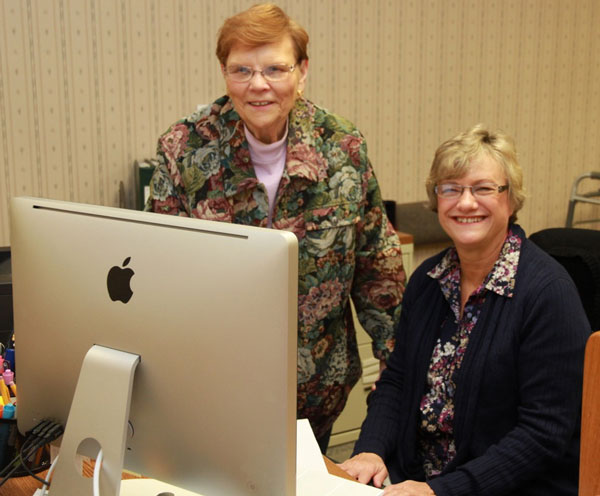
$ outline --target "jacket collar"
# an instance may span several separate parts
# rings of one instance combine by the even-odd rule
[[[222,126],[219,141],[220,156],[223,169],[224,192],[226,197],[234,196],[243,191],[256,188],[258,181],[251,162],[248,142],[245,136],[243,123],[233,106],[229,97],[225,96],[215,102],[210,113],[217,113]],[[315,108],[313,104],[304,98],[297,99],[288,119],[288,133],[286,163],[282,180],[285,186],[292,178],[298,178],[310,182],[317,182],[327,177],[327,163],[316,147],[314,132],[314,118]]]

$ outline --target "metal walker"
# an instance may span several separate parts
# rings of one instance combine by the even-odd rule
[[[566,221],[566,227],[571,227],[575,224],[591,223],[600,221],[600,219],[584,220],[574,222],[573,220],[576,203],[588,203],[598,205],[600,205],[600,188],[596,189],[596,190],[584,193],[579,193],[578,188],[580,183],[585,180],[600,180],[600,172],[595,171],[591,171],[578,176],[573,183],[571,194],[569,201],[568,211]]]

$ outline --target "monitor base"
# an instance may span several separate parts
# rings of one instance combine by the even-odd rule
[[[78,469],[77,457],[81,444],[93,439],[103,451],[103,462],[99,480],[100,493],[107,496],[119,496],[134,373],[141,358],[137,355],[100,346],[94,344],[87,353],[82,364],[65,431],[61,444],[60,455],[56,466],[51,488],[52,493],[64,496],[80,496],[93,494],[93,479],[83,477]]]

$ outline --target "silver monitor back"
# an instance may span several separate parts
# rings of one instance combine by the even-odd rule
[[[17,383],[19,388],[18,426],[23,433],[45,418],[66,421],[83,356],[95,344],[141,355],[141,361],[135,374],[130,417],[134,435],[127,438],[125,468],[202,494],[271,495],[295,495],[297,292],[297,241],[293,233],[98,206],[31,198],[14,198],[11,202],[11,239],[15,321]],[[132,270],[132,296],[114,300],[108,295],[107,276],[112,267]]]

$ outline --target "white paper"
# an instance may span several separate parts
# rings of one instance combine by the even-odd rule
[[[296,478],[309,471],[319,472],[327,474],[327,468],[314,434],[310,425],[308,419],[297,419],[297,426],[296,459]]]
[[[296,496],[381,496],[383,490],[329,474],[314,434],[307,419],[298,419],[297,424],[296,490]],[[156,494],[171,493],[175,496],[189,496],[197,494],[152,479],[134,479],[121,481],[121,496],[144,496]]]
[[[314,434],[307,419],[298,419],[297,424],[297,455],[296,496],[380,496],[383,492],[382,490],[329,474]]]
[[[307,471],[301,477],[297,478],[296,487],[296,496],[382,496],[383,490],[362,484],[327,473],[323,473],[315,471]]]

